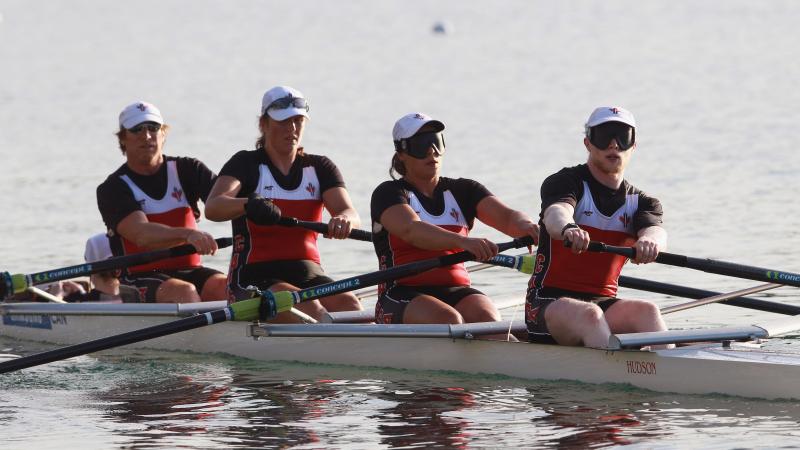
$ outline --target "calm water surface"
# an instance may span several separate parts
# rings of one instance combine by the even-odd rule
[[[270,85],[289,84],[302,90],[313,104],[305,142],[308,151],[328,154],[342,170],[357,209],[366,220],[371,190],[387,177],[392,122],[407,111],[421,110],[445,121],[448,133],[444,175],[476,178],[510,205],[536,216],[539,207],[538,188],[544,177],[564,166],[583,163],[582,122],[600,104],[622,104],[637,115],[639,143],[627,179],[663,201],[672,252],[799,272],[797,203],[799,159],[794,144],[800,116],[800,59],[795,58],[800,4],[789,1],[630,2],[442,1],[429,4],[398,1],[281,2],[144,0],[134,6],[96,0],[46,1],[0,0],[0,187],[4,200],[0,220],[0,270],[24,274],[81,262],[86,237],[104,229],[95,205],[94,188],[123,161],[113,136],[120,108],[138,98],[157,103],[172,127],[165,152],[199,157],[216,171],[237,150],[252,147],[261,95]],[[682,397],[627,389],[438,374],[258,363],[222,357],[117,351],[0,377],[0,430],[6,447],[162,448],[249,447],[599,447],[631,444],[643,448],[770,448],[799,446],[797,405],[717,397]],[[368,244],[321,241],[325,268],[335,279],[375,270],[375,258]],[[735,290],[753,283],[665,266],[627,267],[628,275],[716,290]],[[723,306],[711,306],[667,317],[674,328],[753,323],[770,315]],[[497,268],[475,276],[476,285],[497,298],[521,298],[527,278]],[[44,348],[37,344],[0,340],[2,353],[27,354]],[[799,305],[794,289],[782,288],[764,296]],[[200,226],[218,236],[229,235],[229,225],[203,222]],[[624,292],[669,305],[681,301],[652,294]],[[229,254],[224,250],[206,263],[224,270]],[[502,241],[500,234],[479,224],[473,233]],[[448,34],[430,31],[437,21],[447,22]],[[796,339],[770,344],[795,349]],[[519,317],[519,310],[508,309],[506,317]]]

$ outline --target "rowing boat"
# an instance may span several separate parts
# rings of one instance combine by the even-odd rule
[[[657,391],[696,394],[721,394],[770,399],[786,398],[800,399],[800,355],[768,351],[759,347],[760,340],[800,329],[800,317],[790,317],[761,325],[618,335],[613,336],[607,348],[601,349],[476,339],[482,334],[522,330],[524,324],[505,322],[453,325],[389,325],[340,322],[353,319],[352,315],[333,313],[328,323],[280,325],[230,321],[137,343],[127,347],[228,354],[263,361],[291,361],[418,370],[439,370],[498,375],[528,379],[569,380],[590,383],[620,383]],[[167,322],[224,307],[224,301],[186,304],[68,304],[12,303],[0,304],[0,336],[64,345],[79,343]],[[638,350],[642,346],[705,341],[706,342],[659,350]]]

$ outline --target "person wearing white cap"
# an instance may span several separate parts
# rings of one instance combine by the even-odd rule
[[[352,204],[341,173],[334,163],[325,156],[306,153],[302,145],[303,134],[309,117],[309,103],[300,91],[287,86],[277,86],[267,90],[262,99],[259,122],[260,135],[253,150],[244,150],[237,153],[224,165],[207,202],[205,213],[207,218],[214,221],[231,220],[235,240],[229,275],[229,301],[252,297],[251,287],[275,291],[302,289],[334,281],[323,272],[317,244],[317,233],[300,227],[290,228],[275,225],[281,214],[301,220],[320,222],[324,207],[330,214],[326,238],[345,239],[360,223],[359,215]],[[345,293],[299,304],[295,307],[318,320],[328,311],[361,310],[360,301],[351,293]],[[283,313],[274,318],[276,322],[297,321],[293,314]]]
[[[444,124],[422,113],[410,113],[398,119],[393,128],[394,153],[389,174],[394,180],[383,182],[373,191],[371,202],[373,241],[381,269],[464,250],[473,253],[478,260],[486,260],[497,254],[498,247],[488,239],[469,237],[475,218],[512,237],[530,236],[538,240],[538,227],[525,213],[509,208],[480,183],[471,179],[442,177],[440,171],[445,151]],[[380,323],[456,323],[494,321],[500,320],[501,316],[489,297],[473,287],[463,263],[427,271],[421,274],[390,282],[383,286],[376,307],[376,321]],[[506,339],[506,335],[491,337]]]
[[[117,270],[95,273],[89,276],[89,292],[85,291],[82,285],[74,281],[67,280],[52,284],[48,289],[48,292],[69,302],[88,302],[92,301],[111,302],[121,302],[120,285],[118,277],[121,272]],[[103,232],[89,238],[86,243],[84,258],[87,263],[102,261],[112,257],[110,246],[108,238]],[[134,291],[130,293],[138,298],[138,291]]]
[[[632,114],[621,107],[605,106],[594,109],[586,123],[583,142],[588,154],[587,163],[563,169],[547,178],[541,187],[542,209],[541,220],[542,234],[537,253],[537,263],[528,288],[526,303],[526,320],[530,341],[599,347],[606,347],[611,333],[651,332],[665,330],[666,326],[657,307],[652,302],[617,298],[618,278],[627,258],[609,253],[586,253],[590,239],[618,246],[633,246],[636,250],[635,263],[651,263],[666,247],[667,235],[662,225],[662,208],[659,201],[633,186],[624,179],[624,172],[636,148],[636,123]]]
[[[196,158],[166,156],[162,152],[168,130],[160,111],[150,103],[139,101],[126,106],[119,116],[118,143],[127,161],[97,187],[98,208],[109,231],[111,250],[117,256],[191,243],[197,249],[197,253],[124,269],[120,279],[122,284],[137,287],[147,302],[194,302],[202,300],[220,300],[226,297],[225,275],[214,269],[203,267],[200,255],[213,254],[218,248],[213,236],[198,229],[196,219],[201,217],[197,201],[206,199],[217,176]]]

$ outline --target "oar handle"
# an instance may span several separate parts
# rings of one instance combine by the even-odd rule
[[[766,282],[800,287],[800,274],[716,260],[691,257],[683,255],[660,252],[654,262],[658,263],[694,269],[716,274]],[[594,242],[589,243],[589,251],[615,253],[633,259],[636,254],[634,248],[607,245],[601,242]]]
[[[273,293],[269,291],[262,291],[260,297],[244,300],[231,305],[234,320],[243,320],[248,321],[258,319],[264,321],[276,316],[277,314],[291,309],[294,304],[351,291],[389,281],[415,275],[436,268],[456,264],[474,259],[474,255],[466,250],[456,253],[409,263],[397,266],[297,291],[282,291]],[[498,251],[524,247],[534,244],[532,237],[526,236],[507,242],[498,244]]]
[[[183,245],[154,251],[114,257],[101,261],[76,265],[53,270],[40,272],[27,275],[21,274],[11,275],[7,272],[0,273],[0,298],[5,299],[11,295],[22,292],[31,286],[114,270],[143,264],[169,258],[188,255],[196,253],[196,248],[190,244]],[[232,245],[232,238],[216,238],[218,248],[224,248]]]
[[[324,234],[328,232],[328,225],[324,223],[318,222],[305,221],[290,217],[281,217],[277,223],[279,225],[289,227],[300,226],[298,227],[309,229],[309,230]],[[348,238],[361,241],[372,242],[372,233],[368,231],[359,229],[352,229],[349,233]]]
[[[700,299],[720,295],[719,292],[704,290],[621,275],[618,282],[621,287],[658,293],[673,296]],[[722,300],[723,304],[750,309],[787,315],[800,315],[800,306],[791,305],[743,296]],[[510,268],[528,274],[533,274],[535,257],[531,255],[519,255],[515,256],[503,255],[498,255],[489,260],[485,264]]]

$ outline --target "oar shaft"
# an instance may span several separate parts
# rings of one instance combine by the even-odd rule
[[[10,275],[8,272],[0,273],[0,299],[4,299],[13,294],[21,292],[31,286],[114,270],[143,264],[164,259],[196,253],[195,247],[189,243],[181,246],[147,252],[110,258],[106,260],[70,266],[62,268],[25,275],[21,274]],[[218,248],[224,248],[232,245],[232,238],[216,238]]]
[[[771,289],[772,289],[782,286],[778,284],[768,283],[765,284],[728,293],[714,295],[709,297],[700,299],[695,301],[667,307],[661,309],[662,315],[685,310],[713,303],[722,302],[726,300]]]
[[[328,225],[324,223],[318,222],[305,221],[289,217],[281,217],[278,222],[278,225],[290,227],[296,226],[320,233],[324,234],[328,232]],[[361,241],[372,242],[372,234],[371,232],[359,229],[352,229],[349,233],[348,238]]]
[[[719,295],[719,292],[705,290],[625,276],[620,276],[619,281],[619,285],[627,288],[687,298],[698,299]],[[781,303],[746,297],[741,297],[724,300],[721,304],[786,315],[796,315],[800,314],[800,307]]]
[[[494,267],[505,267],[514,269],[524,273],[532,274],[532,257],[527,254],[514,256],[498,254],[485,263],[475,264],[467,268],[467,273],[472,273],[488,269]],[[356,294],[359,300],[362,300],[377,295],[378,288],[362,291]]]
[[[262,293],[257,317],[263,321],[273,317],[279,313],[289,310],[295,304],[354,290],[365,287],[379,284],[386,281],[403,278],[421,273],[436,268],[460,263],[473,259],[474,255],[468,251],[464,251],[439,257],[410,263],[309,288],[293,292],[285,291],[274,293],[267,291]],[[235,303],[231,306],[235,311],[234,320],[253,320],[253,304],[245,305],[239,305],[245,302],[252,302],[253,299]],[[531,236],[527,236],[497,245],[500,252],[513,248],[519,248],[534,244]]]
[[[679,297],[698,299],[708,298],[713,296],[722,295],[718,292],[711,291],[631,277],[622,275],[619,279],[619,285],[626,288],[657,293]],[[800,315],[800,307],[786,304],[742,296],[738,296],[719,301],[721,304],[786,315]],[[531,274],[533,269],[534,257],[530,255],[520,255],[513,257],[506,257],[506,255],[499,255],[484,264],[474,267],[479,270],[492,265],[513,268],[523,273]]]
[[[163,324],[66,347],[6,361],[0,363],[0,373],[6,373],[69,358],[138,342],[193,329],[227,320],[229,316],[228,308],[169,322]]]
[[[731,276],[759,281],[800,287],[800,274],[716,260],[697,258],[676,254],[661,252],[656,259],[656,262],[663,264],[689,268],[721,275]],[[631,258],[635,258],[635,249],[631,247],[610,246],[599,242],[590,242],[589,251],[607,252],[617,254]]]

